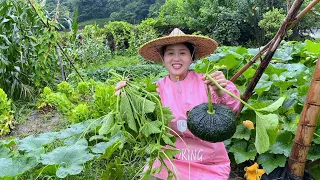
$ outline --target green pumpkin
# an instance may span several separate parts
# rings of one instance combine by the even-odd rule
[[[190,112],[189,111],[187,122],[188,129],[197,137],[203,140],[211,142],[220,142],[231,138],[236,130],[236,119],[232,109],[224,105],[220,104],[212,104],[213,106],[214,113],[208,113],[208,103],[204,103],[194,107]]]

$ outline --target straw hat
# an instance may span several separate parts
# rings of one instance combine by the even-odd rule
[[[208,55],[214,52],[218,46],[217,42],[210,38],[204,36],[196,35],[190,35],[183,33],[180,29],[176,28],[169,34],[171,35],[168,36],[157,38],[148,42],[144,44],[139,48],[139,52],[142,57],[151,61],[162,61],[161,57],[160,56],[161,52],[160,50],[163,46],[168,45],[181,43],[188,42],[194,45],[195,49],[195,59],[199,59]]]

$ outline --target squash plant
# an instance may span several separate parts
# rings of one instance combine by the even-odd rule
[[[236,125],[235,118],[232,111],[227,107],[221,104],[213,105],[211,100],[209,87],[207,87],[208,91],[208,103],[202,104],[197,106],[191,110],[188,119],[188,129],[196,135],[198,134],[201,139],[206,140],[213,142],[223,141],[231,138],[236,131]],[[281,97],[275,102],[267,107],[257,109],[248,104],[235,95],[229,91],[223,88],[207,73],[206,78],[212,81],[219,89],[228,94],[242,103],[246,106],[254,111],[256,115],[256,135],[255,146],[258,153],[262,153],[266,152],[269,148],[276,140],[278,123],[279,119],[278,115],[270,113],[276,110],[281,106],[285,99],[286,98]]]
[[[261,135],[261,128],[258,129],[259,124],[264,127],[269,126],[269,121],[258,121],[260,120],[255,111],[245,106],[240,115],[236,132],[231,139],[224,141],[232,163],[239,168],[252,165],[252,161],[258,162],[268,174],[278,167],[284,167],[291,151],[292,143],[307,92],[310,86],[310,81],[313,72],[314,66],[320,52],[319,43],[307,40],[303,42],[290,41],[288,42],[283,41],[273,57],[272,63],[268,67],[254,90],[254,94],[248,102],[254,109],[261,109],[268,106],[282,97],[279,101],[285,99],[279,108],[271,108],[271,113],[278,116],[278,122],[277,131],[273,130],[274,134],[267,131],[269,138],[276,139],[266,152],[257,154],[256,143],[257,134]],[[213,67],[225,65],[225,68],[221,69],[229,79],[234,74],[254,56],[259,52],[259,48],[230,47],[222,46],[213,54],[201,61],[196,62],[193,67],[194,70],[201,73],[205,73],[207,68],[211,69]],[[308,154],[308,163],[315,161],[320,158],[319,143],[320,127],[318,123],[312,144]],[[257,64],[254,64],[249,68],[234,82],[242,94],[247,84],[254,74]],[[310,170],[315,177],[319,177],[319,165],[315,167],[313,162],[313,166],[309,166]],[[249,119],[256,127],[248,129],[242,122],[248,125]],[[257,112],[264,115],[269,112],[267,112]]]

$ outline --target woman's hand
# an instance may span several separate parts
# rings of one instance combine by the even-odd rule
[[[115,96],[118,96],[120,92],[120,89],[127,85],[126,83],[128,82],[125,81],[121,81],[118,83],[117,84],[115,88]]]
[[[215,79],[220,86],[224,88],[227,86],[227,81],[223,73],[224,72],[218,71],[214,72],[213,72],[210,76]],[[213,82],[208,79],[204,77],[203,79],[205,84],[209,84],[212,88],[212,90],[219,96],[221,96],[225,93],[219,89]]]

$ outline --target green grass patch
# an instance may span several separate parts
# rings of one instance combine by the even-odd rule
[[[92,24],[96,24],[100,26],[103,26],[109,22],[109,18],[103,18],[101,19],[93,19],[85,21],[78,23],[78,25],[79,27],[88,25]]]

